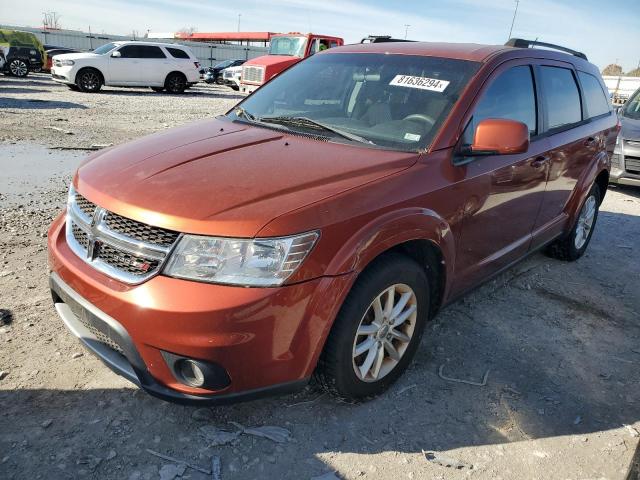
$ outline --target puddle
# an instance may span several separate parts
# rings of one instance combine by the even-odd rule
[[[65,190],[64,186],[79,164],[86,156],[87,152],[52,150],[38,144],[19,143],[21,144],[0,144],[0,206],[16,204],[42,203],[42,193],[53,190]]]

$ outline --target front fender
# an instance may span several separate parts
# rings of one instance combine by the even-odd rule
[[[452,278],[452,269],[455,262],[455,242],[454,235],[448,223],[433,210],[418,208],[407,208],[390,212],[376,218],[362,227],[352,235],[336,253],[328,265],[326,271],[326,275],[337,275],[353,271],[360,272],[374,259],[384,252],[400,244],[414,240],[428,240],[441,251],[445,264],[447,278]]]

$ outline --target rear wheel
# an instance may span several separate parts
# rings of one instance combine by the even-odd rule
[[[547,248],[545,253],[552,258],[568,261],[574,261],[580,258],[585,252],[590,241],[598,217],[600,201],[600,191],[598,185],[594,184],[583,204],[575,224],[568,236],[558,240],[553,243]]]
[[[82,92],[93,93],[97,92],[101,89],[102,85],[102,78],[100,74],[97,70],[91,68],[87,68],[79,72],[76,78],[76,85]]]
[[[378,260],[362,273],[346,299],[335,321],[316,369],[316,377],[321,385],[331,393],[349,401],[358,401],[382,393],[404,372],[418,348],[429,310],[429,286],[425,272],[416,262],[402,255],[390,254]]]
[[[175,72],[168,75],[165,84],[165,88],[167,92],[176,94],[183,93],[186,88],[187,84],[186,79],[182,73]]]
[[[29,72],[29,67],[28,63],[24,60],[20,59],[13,59],[9,61],[9,72],[13,75],[17,77],[26,77]]]

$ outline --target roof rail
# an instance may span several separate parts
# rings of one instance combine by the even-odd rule
[[[529,40],[517,38],[510,38],[505,44],[505,46],[520,48],[531,48],[536,46],[540,46],[564,52],[578,57],[588,61],[587,57],[584,53],[573,50],[566,47],[561,46],[553,44],[542,42],[535,40]]]
[[[399,42],[413,42],[413,40],[399,39],[393,38],[389,35],[370,35],[362,39],[359,43],[378,43]]]

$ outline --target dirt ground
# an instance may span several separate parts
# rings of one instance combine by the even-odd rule
[[[65,328],[52,307],[47,285],[46,228],[64,203],[69,176],[86,152],[53,149],[120,143],[139,136],[227,110],[240,97],[225,87],[196,86],[185,96],[161,95],[144,89],[108,90],[96,95],[73,92],[51,82],[45,75],[33,75],[24,80],[0,76],[0,478],[211,479],[468,479],[637,479],[637,472],[630,472],[640,437],[640,189],[612,187],[607,193],[589,250],[579,262],[565,263],[537,254],[442,311],[428,327],[415,361],[400,381],[383,396],[358,406],[337,402],[312,385],[299,394],[222,407],[197,408],[172,405],[149,396],[102,366]],[[235,423],[245,427],[272,426],[286,429],[291,434],[280,443],[241,430]],[[438,376],[441,365],[445,376],[478,381],[489,371],[485,387],[447,381]],[[212,468],[212,459],[220,459],[220,476]],[[176,459],[159,458],[148,450]]]

